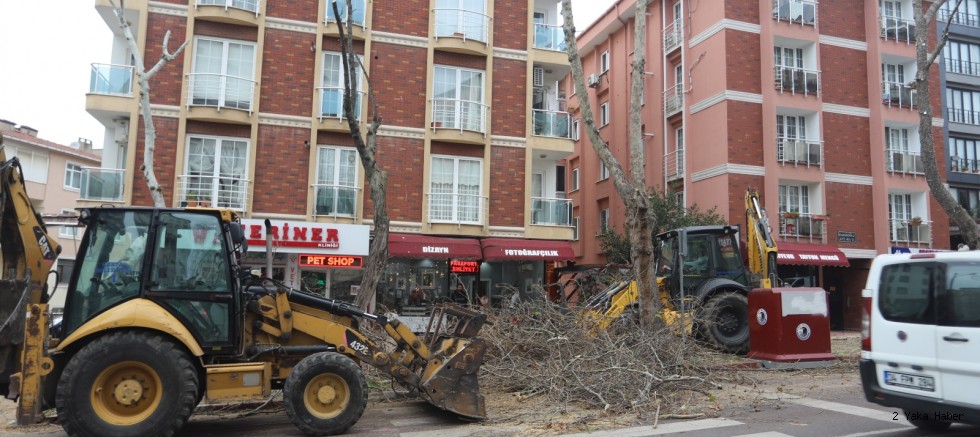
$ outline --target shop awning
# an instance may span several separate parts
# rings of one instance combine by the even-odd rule
[[[823,244],[814,244],[792,243],[781,242],[777,244],[778,252],[777,263],[787,265],[805,265],[849,267],[849,262],[844,254],[836,247]]]
[[[479,259],[483,258],[479,240],[474,239],[439,237],[422,235],[391,233],[388,238],[388,244],[389,256],[393,257],[414,258],[436,258]]]
[[[484,259],[488,261],[523,260],[534,260],[551,261],[574,260],[575,256],[574,251],[570,243],[562,241],[496,238],[481,239]]]

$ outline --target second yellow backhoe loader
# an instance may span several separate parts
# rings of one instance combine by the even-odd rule
[[[366,407],[368,391],[362,365],[375,366],[437,407],[468,418],[484,419],[486,412],[477,377],[487,345],[477,335],[486,319],[482,313],[450,305],[437,310],[427,333],[418,337],[397,320],[371,314],[341,302],[294,290],[249,274],[238,263],[247,246],[236,214],[225,209],[81,208],[79,221],[86,228],[68,286],[62,322],[47,336],[47,298],[43,284],[59,246],[49,238],[27,199],[15,160],[6,161],[0,146],[0,162],[4,162],[1,244],[5,271],[0,294],[1,339],[3,391],[18,401],[18,421],[24,425],[35,421],[43,404],[56,407],[60,423],[71,436],[169,436],[180,430],[200,400],[237,401],[266,399],[274,389],[282,389],[285,410],[293,423],[307,435],[341,434],[357,422]],[[358,325],[369,320],[381,329],[387,341],[372,341]]]

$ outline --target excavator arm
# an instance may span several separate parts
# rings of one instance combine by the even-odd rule
[[[746,212],[748,265],[749,270],[754,277],[753,283],[757,282],[758,288],[771,288],[778,283],[776,272],[776,264],[778,253],[777,244],[771,234],[767,215],[765,210],[761,205],[759,192],[753,188],[749,187],[746,192],[745,199]]]

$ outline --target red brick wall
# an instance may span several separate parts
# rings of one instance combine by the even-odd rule
[[[760,15],[758,0],[727,0],[724,2],[725,12],[725,18],[738,21],[758,24]],[[687,8],[691,7],[688,3]],[[689,10],[685,7],[685,11]],[[767,12],[766,16],[770,16]]]
[[[472,55],[441,51],[434,51],[434,64],[459,67],[480,70],[486,70],[487,65],[485,57]]]
[[[827,223],[828,240],[831,244],[841,248],[874,249],[874,217],[870,212],[875,209],[872,192],[873,186],[830,182],[825,182],[825,188],[826,210],[833,215]],[[857,238],[856,243],[850,243],[838,242],[836,238],[838,231],[856,232]],[[881,205],[878,207],[887,207],[887,205]]]
[[[157,14],[149,14],[146,40],[144,66],[148,69],[153,67],[159,59],[164,37],[167,31],[171,31],[170,51],[176,50],[184,41],[186,18]],[[184,52],[156,73],[151,80],[150,87],[150,97],[153,104],[177,106],[181,104],[180,97],[184,57]],[[193,49],[193,43],[184,48],[189,52]]]
[[[433,141],[430,148],[432,154],[446,155],[476,158],[484,158],[483,146],[442,142]]]
[[[746,225],[745,220],[745,196],[747,187],[752,187],[762,191],[764,183],[764,177],[740,174],[728,174],[728,186],[729,192],[728,201],[728,205],[717,205],[717,212],[722,215],[727,214],[729,224],[741,226],[744,231]],[[699,205],[699,208],[703,211],[710,209],[713,205]],[[763,198],[764,203],[767,199]]]
[[[258,145],[256,149],[255,176],[252,184],[253,212],[272,212],[282,214],[306,214],[307,208],[309,186],[308,171],[310,167],[309,150],[303,143],[309,139],[308,129],[263,125],[258,128]]]
[[[186,130],[188,134],[197,134],[240,138],[248,140],[250,137],[250,126],[244,125],[213,123],[204,122],[191,120],[187,122]],[[159,128],[156,130],[159,132]]]
[[[316,53],[309,50],[311,39],[309,35],[295,32],[267,29],[262,64],[260,84],[260,107],[262,112],[300,116],[310,116],[313,105],[313,99],[317,97],[315,87],[320,85],[314,73],[316,62],[322,62],[316,58]]]
[[[388,180],[386,197],[387,203],[387,210],[390,220],[418,222],[422,220],[422,208],[425,200],[423,196],[423,171],[424,165],[422,152],[424,144],[422,140],[390,137],[379,137],[376,157],[380,168],[387,172]],[[365,201],[364,217],[369,218],[373,216],[373,206],[369,201]],[[369,189],[365,186],[365,199],[370,197]]]
[[[755,93],[761,93],[761,79],[760,36],[756,34],[732,30],[726,30],[725,35],[727,47],[726,54],[727,89],[731,90]]]
[[[853,175],[871,176],[870,139],[870,122],[868,118],[823,112],[823,123],[825,171],[833,173],[841,173]]]
[[[505,147],[491,147],[491,163],[484,163],[484,168],[489,167],[490,175],[489,206],[490,226],[524,226],[524,209],[525,193],[524,188],[525,176],[525,150],[521,148]]]
[[[341,51],[341,46],[340,41],[338,37],[328,36],[323,36],[322,47],[323,51],[328,51],[340,53]],[[364,50],[364,41],[357,40],[353,41],[354,52],[355,52],[363,56]]]
[[[196,36],[202,36],[232,39],[255,42],[257,41],[258,30],[255,27],[201,20],[196,20],[194,31]]]
[[[863,5],[852,0],[820,0],[817,15],[817,20],[821,34],[853,40],[862,41],[866,39],[865,18],[865,11]]]
[[[318,16],[318,10],[320,2],[317,0],[292,0],[288,1],[266,1],[266,16],[308,22],[315,22]],[[370,0],[365,4],[371,5]],[[327,1],[327,7],[331,7]],[[338,5],[338,7],[343,7],[343,5]]]
[[[176,139],[178,128],[178,118],[153,117],[156,133],[154,159],[154,173],[162,189],[167,206],[172,205],[174,195],[176,151]],[[153,206],[153,201],[147,188],[146,180],[141,170],[144,161],[145,131],[142,116],[137,121],[139,125],[136,144],[136,149],[134,153],[136,162],[135,167],[136,169],[132,188],[133,196],[132,206]]]
[[[528,113],[526,105],[526,62],[495,58],[493,62],[493,92],[491,106],[491,120],[492,134],[517,137],[524,137],[526,120]]]
[[[431,12],[429,0],[370,0],[373,7],[372,30],[406,35],[428,37],[429,20]]]
[[[728,149],[730,163],[760,166],[764,165],[763,156],[762,110],[761,104],[733,101],[727,101],[728,117]],[[695,144],[690,147],[692,153],[697,153]]]
[[[869,99],[867,78],[868,74],[867,55],[865,51],[854,50],[825,44],[820,46],[820,68],[821,72],[820,87],[823,102],[849,106],[867,108]]]
[[[529,16],[528,15],[528,2],[515,0],[496,0],[493,18],[493,36],[492,38],[494,47],[499,47],[511,49],[525,50],[527,46]]]
[[[422,126],[424,122],[425,97],[427,80],[426,63],[426,49],[394,45],[375,42],[372,46],[372,84],[375,88],[375,96],[378,100],[379,110],[385,124],[403,126]]]

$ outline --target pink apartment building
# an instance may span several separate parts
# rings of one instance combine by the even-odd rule
[[[855,2],[850,0],[729,0],[723,2],[653,1],[647,10],[645,94],[642,117],[646,152],[646,178],[652,190],[660,190],[704,209],[714,207],[733,224],[744,225],[744,194],[747,186],[760,188],[780,250],[780,276],[798,285],[822,286],[830,295],[832,325],[843,329],[860,326],[859,298],[872,257],[887,252],[949,249],[949,224],[926,186],[920,154],[918,115],[914,104],[915,42],[912,0]],[[589,96],[600,131],[622,163],[627,161],[630,69],[634,42],[635,0],[619,0],[578,37]],[[586,136],[582,135],[566,164],[578,240],[573,243],[579,264],[602,263],[596,236],[605,227],[623,231],[624,207]],[[929,72],[938,162],[944,162],[939,73],[936,67]],[[574,93],[567,78],[564,83],[569,95]],[[575,117],[576,105],[572,97],[569,107]]]

